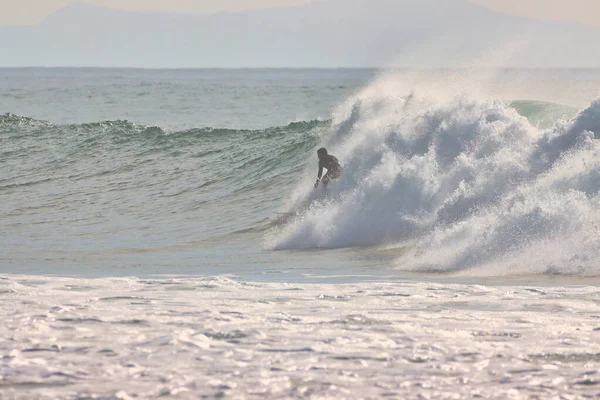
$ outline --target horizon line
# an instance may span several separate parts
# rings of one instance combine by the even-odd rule
[[[107,70],[111,69],[130,70],[156,71],[160,70],[167,71],[218,70],[379,70],[408,69],[433,70],[453,70],[480,69],[503,69],[542,70],[584,69],[593,70],[600,70],[600,66],[559,66],[555,67],[535,66],[435,66],[364,66],[346,67],[342,66],[338,67],[321,67],[317,66],[303,67],[288,66],[284,67],[268,67],[270,66],[250,67],[245,66],[239,67],[152,67],[130,66],[36,66],[32,65],[18,66],[4,66],[0,65],[0,70],[15,69],[84,69]]]

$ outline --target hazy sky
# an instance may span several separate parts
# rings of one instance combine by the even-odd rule
[[[600,0],[470,0],[510,14],[527,16],[542,19],[552,19],[576,21],[600,27]],[[228,11],[236,11],[277,6],[286,6],[311,2],[311,0],[87,0],[87,2],[122,9],[141,11],[170,11],[192,13],[210,13]],[[35,24],[57,9],[68,4],[72,0],[0,0],[0,25],[16,25]],[[438,0],[442,2],[447,0]]]

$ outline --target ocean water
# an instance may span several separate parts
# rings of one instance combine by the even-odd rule
[[[600,395],[600,289],[600,231],[600,70],[214,70],[0,69],[0,77],[0,375],[0,399],[158,398],[582,398]],[[312,188],[318,171],[315,150],[324,145],[343,162],[343,175],[325,190]]]

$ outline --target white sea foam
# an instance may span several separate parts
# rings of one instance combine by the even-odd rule
[[[581,398],[596,395],[600,360],[598,288],[592,287],[566,287],[490,286],[420,282],[330,284],[242,283],[223,278],[142,280],[129,278],[81,279],[26,276],[8,276],[0,279],[0,319],[0,398],[5,399],[160,398],[191,399],[203,398],[330,399],[363,398],[418,398],[439,399],[472,398],[500,399],[553,398]]]
[[[600,100],[594,102],[571,121],[561,121],[549,130],[539,130],[502,101],[467,95],[452,88],[437,92],[431,88],[407,94],[402,83],[389,77],[368,87],[341,107],[335,117],[334,129],[323,144],[344,163],[343,176],[330,186],[328,195],[310,189],[312,178],[307,176],[292,196],[292,208],[300,212],[291,222],[269,233],[266,239],[267,247],[275,249],[324,248],[369,245],[411,245],[412,251],[398,260],[398,267],[412,270],[465,271],[478,274],[517,274],[546,273],[598,275],[600,271],[598,238],[600,222],[600,145],[594,139],[594,132],[600,133]]]

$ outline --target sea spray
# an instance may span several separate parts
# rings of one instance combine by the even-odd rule
[[[309,175],[299,184],[292,196],[292,209],[298,214],[290,223],[272,230],[266,237],[267,247],[274,249],[327,248],[373,245],[410,245],[412,250],[397,261],[398,267],[403,269],[437,271],[464,271],[487,274],[526,274],[531,273],[600,274],[597,242],[600,223],[600,149],[593,132],[600,132],[600,101],[596,101],[571,121],[562,121],[547,130],[540,130],[502,101],[476,98],[464,94],[433,96],[429,93],[414,93],[401,97],[378,86],[376,90],[368,88],[347,102],[334,117],[334,127],[322,143],[343,162],[343,176],[330,185],[327,195],[311,190]]]

